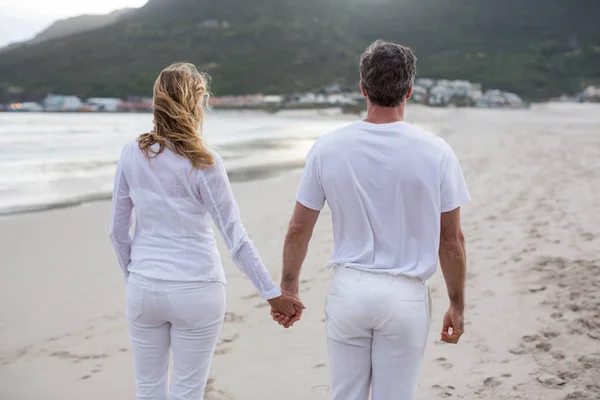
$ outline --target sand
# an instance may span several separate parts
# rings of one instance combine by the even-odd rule
[[[467,323],[465,336],[457,347],[438,342],[441,320],[448,303],[441,273],[432,278],[434,306],[431,330],[420,383],[419,400],[440,398],[562,400],[600,398],[600,106],[549,104],[516,111],[409,108],[408,119],[438,132],[453,146],[463,165],[473,200],[462,212],[468,251]],[[0,218],[1,267],[0,294],[0,400],[133,399],[132,363],[124,314],[124,285],[106,234],[110,210],[108,202],[97,202],[71,208]],[[224,257],[228,280],[228,309],[220,343],[216,351],[207,396],[208,400],[328,399],[328,384],[323,305],[330,275],[324,266],[332,247],[331,226],[327,209],[318,223],[302,275],[301,296],[308,308],[302,321],[287,332],[271,322],[265,302],[259,298],[246,278]],[[270,179],[233,184],[246,225],[274,277],[279,278],[282,242],[293,205],[299,172],[289,172]]]

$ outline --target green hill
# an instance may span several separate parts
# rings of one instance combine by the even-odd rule
[[[150,0],[147,5],[107,27],[0,53],[0,100],[15,96],[15,87],[23,88],[27,98],[36,98],[50,91],[84,96],[120,96],[149,94],[154,80],[161,68],[174,61],[187,60],[198,65],[213,77],[213,92],[217,95],[249,93],[284,93],[316,89],[335,82],[356,86],[358,55],[373,39],[382,38],[411,45],[417,52],[419,76],[438,78],[458,78],[482,82],[485,86],[514,91],[532,100],[580,90],[584,85],[600,81],[600,31],[597,27],[600,2],[595,0],[519,0],[306,0]]]

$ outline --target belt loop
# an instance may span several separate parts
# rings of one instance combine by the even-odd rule
[[[358,271],[358,273],[355,279],[356,282],[360,282],[360,281],[362,277],[363,271]]]
[[[388,274],[388,278],[390,283],[393,284],[394,280],[394,276],[392,274]]]

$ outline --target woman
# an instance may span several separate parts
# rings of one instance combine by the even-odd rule
[[[169,398],[183,400],[203,398],[211,360],[223,322],[225,310],[224,274],[212,227],[213,221],[218,228],[235,262],[274,310],[292,317],[303,305],[293,298],[285,297],[273,283],[242,223],[221,158],[205,147],[199,134],[202,124],[208,91],[206,78],[191,64],[176,63],[162,71],[154,86],[154,130],[125,146],[116,170],[110,235],[127,283],[126,310],[132,345],[138,399],[166,400],[167,396],[168,369],[171,348],[174,358]],[[135,234],[130,236],[133,208],[136,213]]]

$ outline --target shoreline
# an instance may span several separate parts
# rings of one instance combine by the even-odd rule
[[[0,208],[0,219],[14,215],[29,214],[80,206],[86,204],[112,200],[112,189],[104,192],[99,192],[95,194],[87,194],[79,195],[41,204],[26,204],[4,209]],[[231,183],[246,182],[268,179],[298,170],[304,168],[305,160],[290,160],[292,161],[276,162],[259,166],[251,166],[232,168],[226,170]]]

